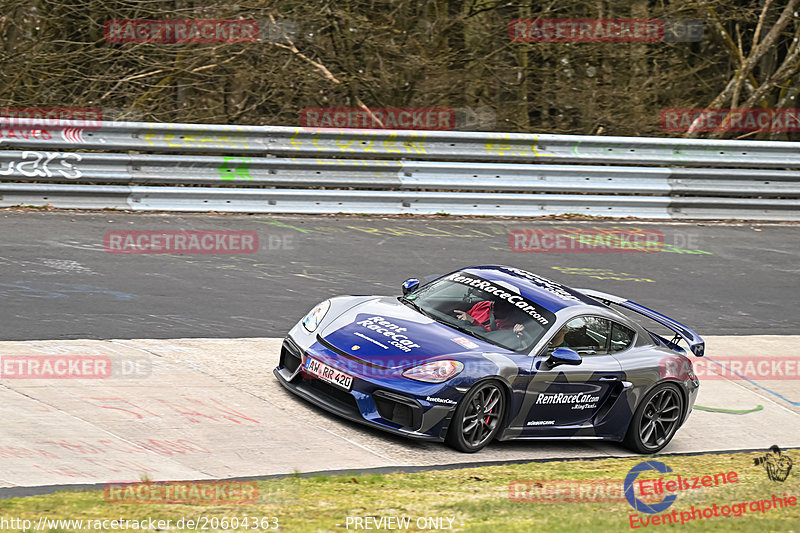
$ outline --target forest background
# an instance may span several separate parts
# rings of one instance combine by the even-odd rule
[[[800,90],[800,17],[796,0],[704,0],[678,1],[628,0],[527,2],[484,0],[342,0],[205,2],[185,0],[63,0],[2,0],[0,12],[0,107],[90,107],[100,109],[107,120],[299,126],[306,108],[444,108],[456,110],[455,129],[591,135],[680,136],[786,140],[800,140],[800,126],[792,131],[665,131],[661,118],[666,109],[782,109],[793,115]],[[242,19],[258,21],[258,38],[252,41],[215,43],[111,42],[104,31],[108,21],[123,19]],[[666,35],[655,42],[544,42],[514,38],[515,19],[631,19],[663,20]]]

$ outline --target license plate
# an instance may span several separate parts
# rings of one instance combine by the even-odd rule
[[[325,364],[310,357],[307,357],[304,367],[306,372],[320,379],[348,391],[352,388],[353,377],[337,370]]]

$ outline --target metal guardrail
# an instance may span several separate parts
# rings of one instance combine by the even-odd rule
[[[471,132],[393,130],[343,130],[264,126],[246,126],[117,122],[103,122],[101,128],[93,129],[78,121],[62,121],[48,133],[51,139],[30,135],[26,138],[5,136],[0,142],[0,147],[31,149],[79,149],[113,151],[145,151],[317,157],[414,159],[418,160],[499,161],[558,163],[677,165],[760,168],[800,168],[800,142],[743,141],[692,139],[648,138]],[[12,123],[19,129],[41,129],[41,121],[15,118]],[[0,127],[6,127],[0,117]]]
[[[431,214],[446,212],[456,215],[465,215],[491,211],[504,215],[537,216],[561,212],[563,208],[573,209],[578,205],[600,209],[619,216],[632,210],[642,216],[665,215],[667,199],[662,197],[622,197],[616,201],[616,208],[608,208],[611,197],[595,195],[575,198],[578,195],[523,195],[503,193],[474,193],[325,190],[297,189],[246,189],[171,187],[17,184],[2,183],[0,193],[5,200],[22,205],[41,205],[49,202],[55,205],[68,203],[75,208],[97,208],[103,206],[120,209],[143,210],[193,211],[330,213],[345,212],[384,214],[403,212],[419,214]]]
[[[404,213],[415,214],[487,215],[531,217],[569,213],[617,217],[712,219],[728,218],[770,220],[797,220],[798,204],[797,200],[737,198],[674,198],[663,196],[486,193],[414,191],[366,191],[298,189],[242,189],[238,188],[118,186],[12,183],[0,183],[0,206],[40,206],[50,204],[61,208],[92,209],[108,208],[141,211],[164,211],[187,212],[203,211],[265,213],[298,213],[317,214],[340,213],[390,214]]]
[[[398,213],[524,216],[571,213],[662,218],[724,218],[800,220],[800,143],[477,133],[364,130],[325,130],[279,127],[106,122],[97,130],[78,122],[64,122],[53,128],[31,119],[12,119],[15,130],[0,120],[0,164],[0,206],[49,204],[67,208],[109,208],[144,210],[394,214]]]
[[[705,169],[687,168],[485,163],[366,160],[305,159],[197,156],[150,154],[117,154],[17,151],[0,151],[0,175],[4,180],[106,184],[193,185],[219,186],[316,188],[321,186],[363,189],[454,190],[468,191],[639,194],[704,194],[713,189],[719,196],[800,197],[800,171],[745,169]]]

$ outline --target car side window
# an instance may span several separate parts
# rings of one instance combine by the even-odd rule
[[[635,335],[634,331],[627,327],[615,322],[612,322],[610,352],[612,353],[624,350],[630,347],[633,341]]]
[[[548,353],[559,347],[567,347],[573,349],[581,355],[599,355],[608,353],[608,343],[611,331],[611,321],[602,317],[588,316],[580,316],[572,319],[563,326],[550,341],[547,349]]]

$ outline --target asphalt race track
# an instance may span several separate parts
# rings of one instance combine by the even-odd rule
[[[108,357],[119,371],[105,380],[0,379],[0,486],[12,487],[133,481],[145,474],[152,479],[207,479],[319,471],[561,457],[623,456],[629,452],[609,443],[496,443],[477,455],[459,454],[439,444],[412,442],[341,421],[285,393],[271,374],[284,333],[318,301],[335,294],[395,294],[406,277],[428,278],[471,264],[501,263],[528,269],[574,286],[591,288],[625,296],[689,324],[708,339],[707,357],[720,362],[731,356],[793,361],[796,369],[800,298],[798,226],[774,224],[672,224],[618,221],[586,222],[432,218],[302,217],[5,211],[0,211],[0,356],[73,355]],[[796,379],[704,379],[697,410],[663,453],[800,446],[800,388]],[[111,230],[227,230],[256,232],[260,245],[254,254],[118,254],[105,251],[104,234]],[[663,234],[663,247],[656,253],[515,252],[509,249],[509,232],[529,228],[563,231],[645,231]]]
[[[404,278],[440,275],[467,265],[501,263],[528,269],[574,286],[594,288],[633,299],[690,324],[706,335],[797,334],[800,261],[800,228],[796,225],[738,225],[595,222],[584,223],[515,221],[349,217],[301,217],[197,215],[0,211],[0,295],[3,299],[1,340],[92,338],[280,337],[319,300],[337,294],[397,294]],[[111,254],[104,252],[103,235],[111,230],[227,230],[256,231],[260,242],[259,253],[240,255],[161,255]],[[509,250],[509,231],[531,228],[612,228],[657,230],[664,234],[664,251],[656,253],[515,253]]]

